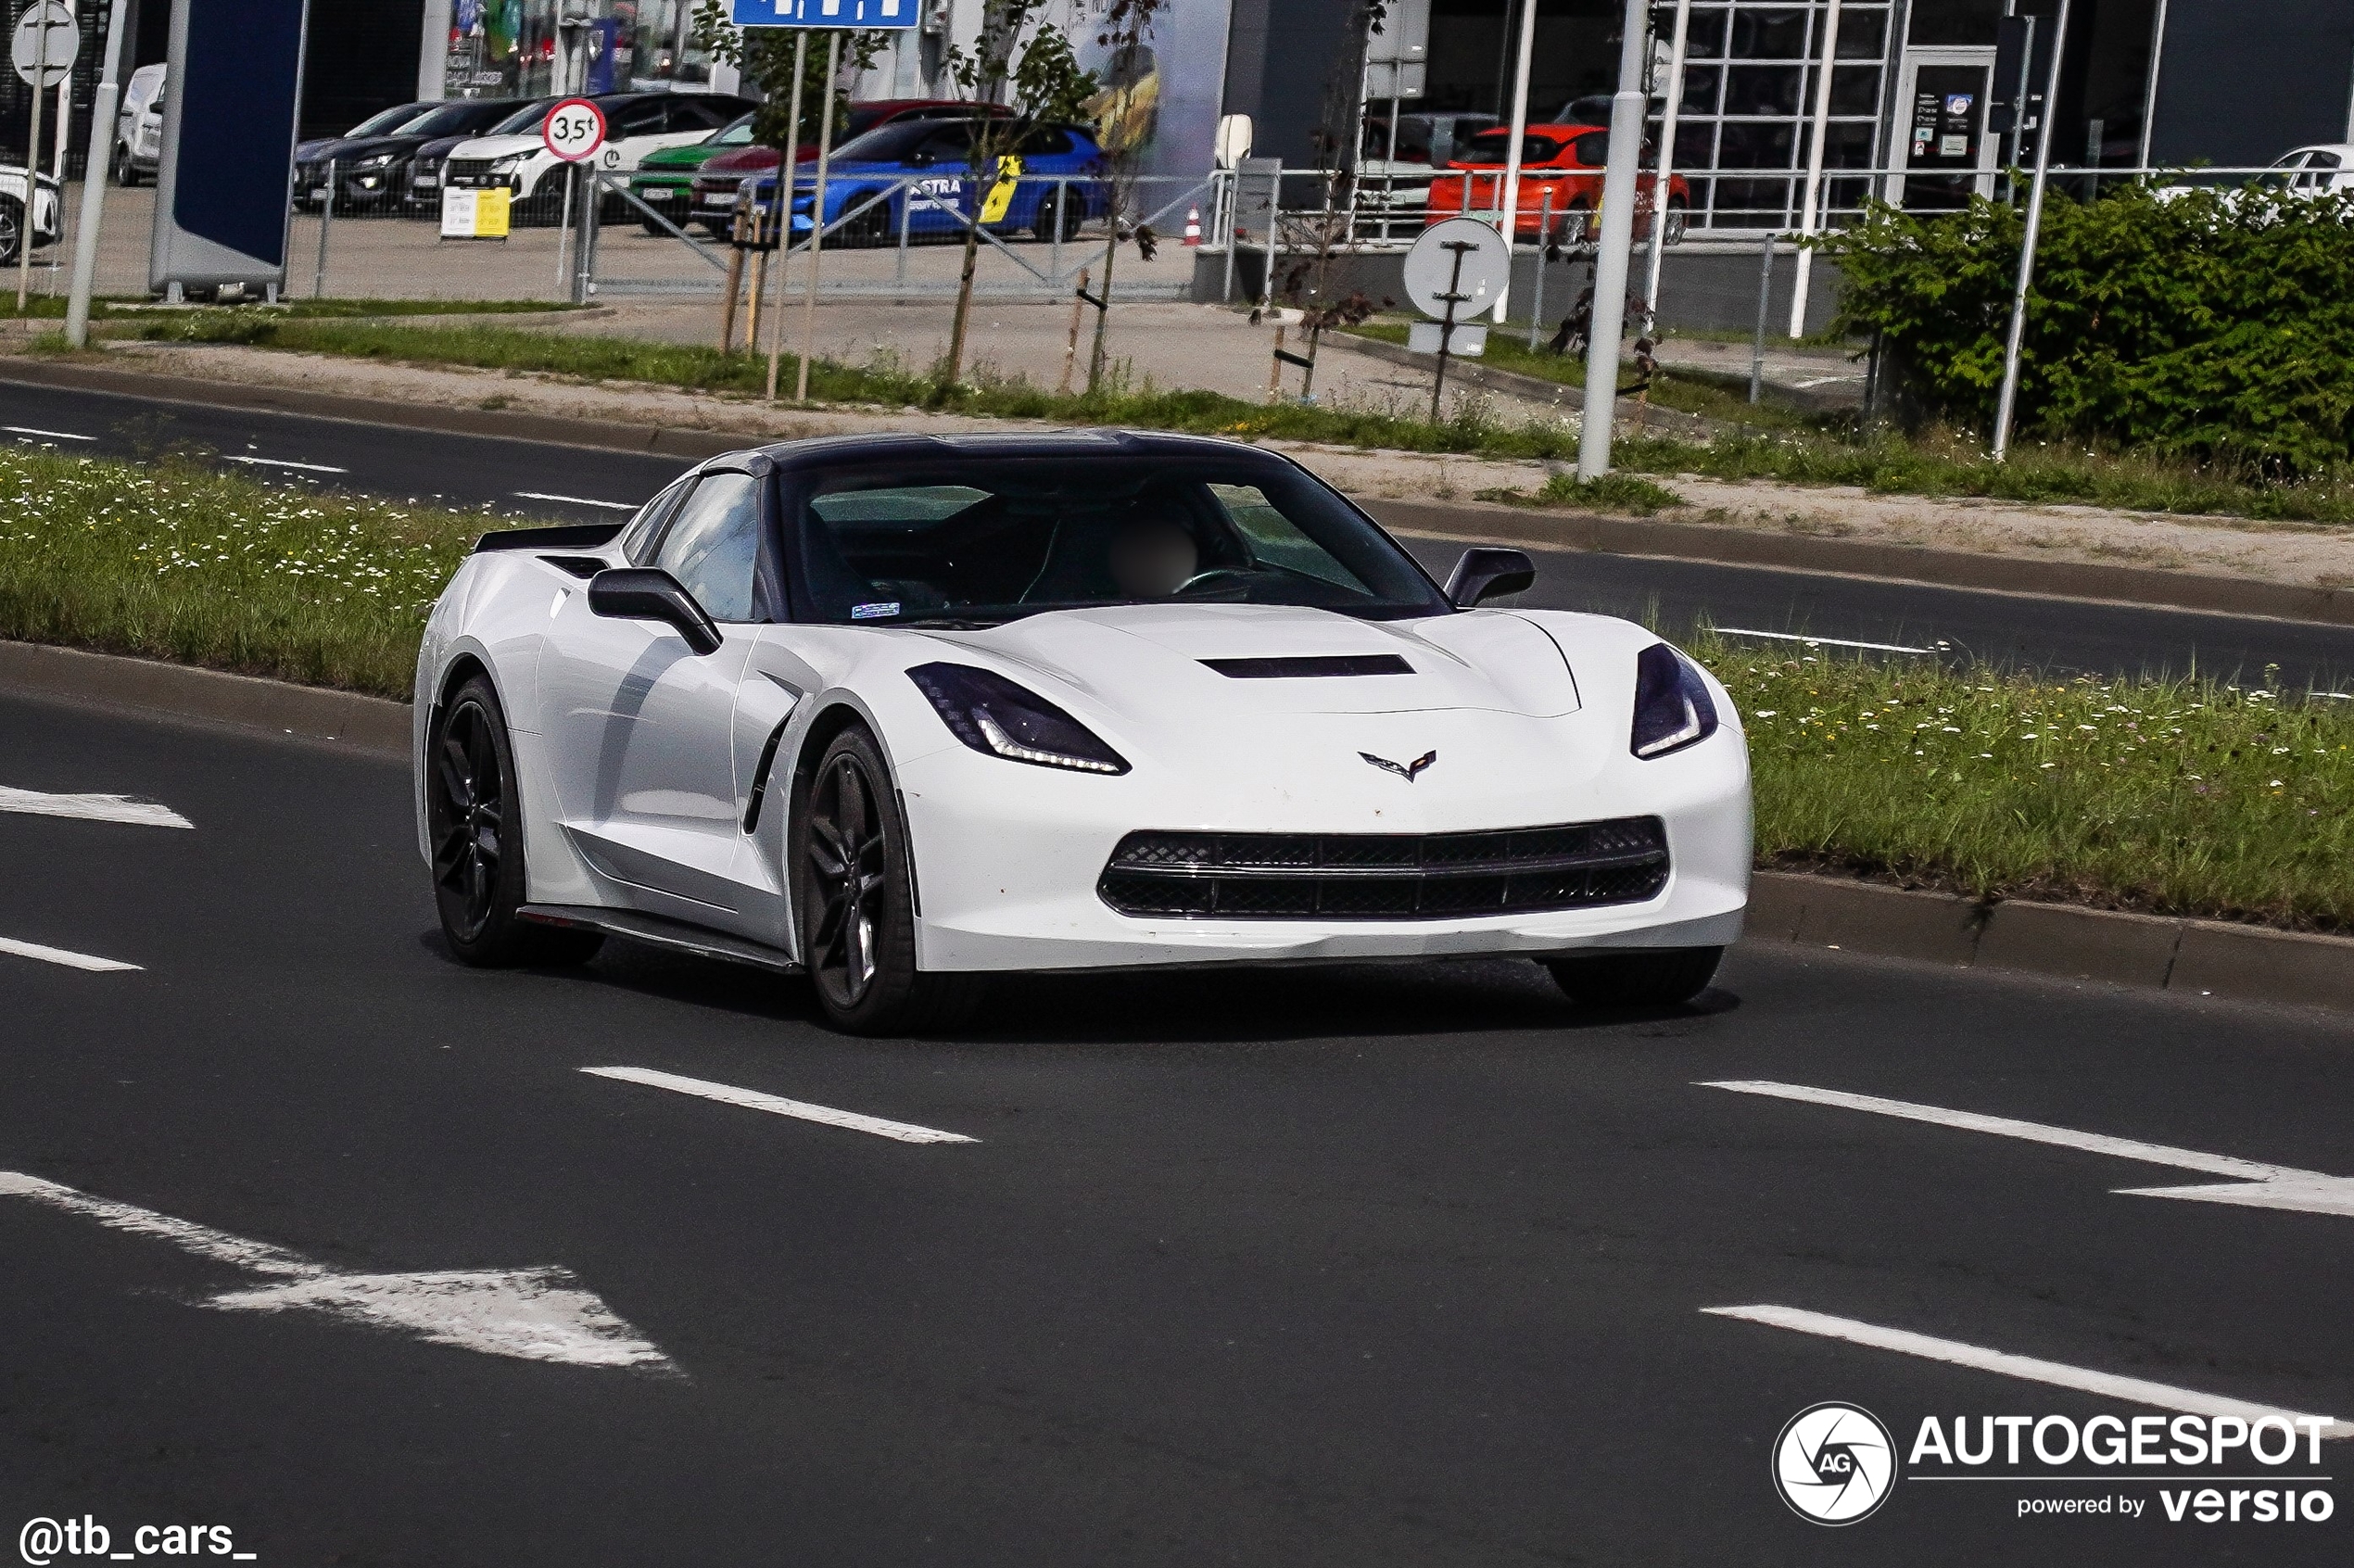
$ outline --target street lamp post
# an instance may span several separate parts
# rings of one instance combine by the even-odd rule
[[[1620,349],[1646,106],[1642,74],[1647,26],[1647,0],[1626,0],[1618,88],[1614,97],[1588,336],[1588,369],[1578,467],[1579,479],[1590,482],[1608,474]]]

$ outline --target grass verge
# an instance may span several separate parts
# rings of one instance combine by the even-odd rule
[[[2041,443],[2018,446],[2007,462],[1993,463],[1972,437],[1947,434],[1909,440],[1889,433],[1855,439],[1828,430],[1743,431],[1705,443],[1644,435],[1614,442],[1614,465],[1629,473],[1854,487],[1885,493],[1967,497],[2326,525],[2354,524],[2354,471],[2318,474],[2291,482],[2272,482],[2235,470]],[[1209,392],[1114,387],[1093,397],[1057,395],[1018,381],[943,389],[930,379],[885,363],[855,368],[820,360],[813,366],[812,395],[821,401],[1302,441],[1419,452],[1546,460],[1574,459],[1579,434],[1569,420],[1500,421],[1484,397],[1460,397],[1449,417],[1433,424],[1407,406],[1268,405]],[[766,360],[694,347],[492,326],[417,326],[238,310],[201,312],[141,323],[139,336],[162,341],[238,343],[361,359],[531,372],[725,393],[758,393],[766,382]],[[786,358],[788,381],[798,361]]]
[[[395,697],[409,694],[419,638],[432,601],[487,522],[483,516],[330,495],[213,473],[192,459],[168,459],[151,468],[0,448],[0,637],[139,655]]]
[[[2211,679],[2056,682],[1976,670],[1774,651],[1703,633],[1691,651],[1724,677],[1746,718],[1755,773],[1757,842],[1765,863],[1855,870],[1990,897],[2026,896],[2338,931],[2354,929],[2354,704],[2304,700],[2260,684],[2239,688]],[[433,600],[487,517],[339,496],[212,473],[192,454],[146,467],[0,447],[0,637],[99,649],[403,698],[411,687],[418,637]]]
[[[1702,635],[1690,649],[1726,681],[1745,715],[1754,768],[1757,846],[1762,863],[1857,871],[1984,897],[2015,896],[2346,932],[2354,929],[2354,703],[2304,699],[2263,684],[2239,687],[2211,678],[2054,681],[1919,662],[1878,662],[1821,652],[1765,654],[1752,644]]]

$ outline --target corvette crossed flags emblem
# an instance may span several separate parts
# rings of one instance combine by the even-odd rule
[[[1361,758],[1372,765],[1402,778],[1411,784],[1415,781],[1419,775],[1436,762],[1437,754],[1435,750],[1408,764],[1401,764],[1370,753],[1360,752]]]

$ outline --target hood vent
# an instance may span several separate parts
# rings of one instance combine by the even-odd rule
[[[1202,664],[1232,679],[1310,678],[1411,675],[1414,669],[1402,656],[1393,654],[1202,659]]]

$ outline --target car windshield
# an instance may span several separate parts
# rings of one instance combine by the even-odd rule
[[[1416,563],[1346,502],[1304,474],[1261,458],[1209,456],[1143,460],[1128,455],[1027,456],[836,468],[786,475],[780,513],[788,522],[794,618],[829,624],[995,624],[1059,608],[1183,602],[1310,606],[1375,620],[1444,614],[1449,605]]]
[[[558,100],[549,99],[529,104],[486,132],[486,135],[519,134],[536,131]]]
[[[1458,162],[1503,165],[1507,162],[1511,140],[1509,128],[1483,133],[1469,138],[1455,156]],[[1563,144],[1551,138],[1527,133],[1523,139],[1521,159],[1524,164],[1549,162],[1559,154]]]
[[[956,123],[934,119],[908,119],[884,125],[850,139],[833,150],[833,158],[848,162],[905,163],[918,148],[938,136],[943,147],[948,145],[959,128]],[[943,146],[934,146],[936,155]]]
[[[431,112],[436,106],[418,104],[406,104],[381,111],[352,128],[347,134],[354,138],[389,133]]]
[[[511,105],[460,101],[444,105],[403,127],[401,134],[429,137],[438,137],[468,132],[491,122],[499,115],[511,108]]]
[[[753,116],[746,115],[713,134],[704,145],[720,147],[731,147],[750,145],[753,138]]]

